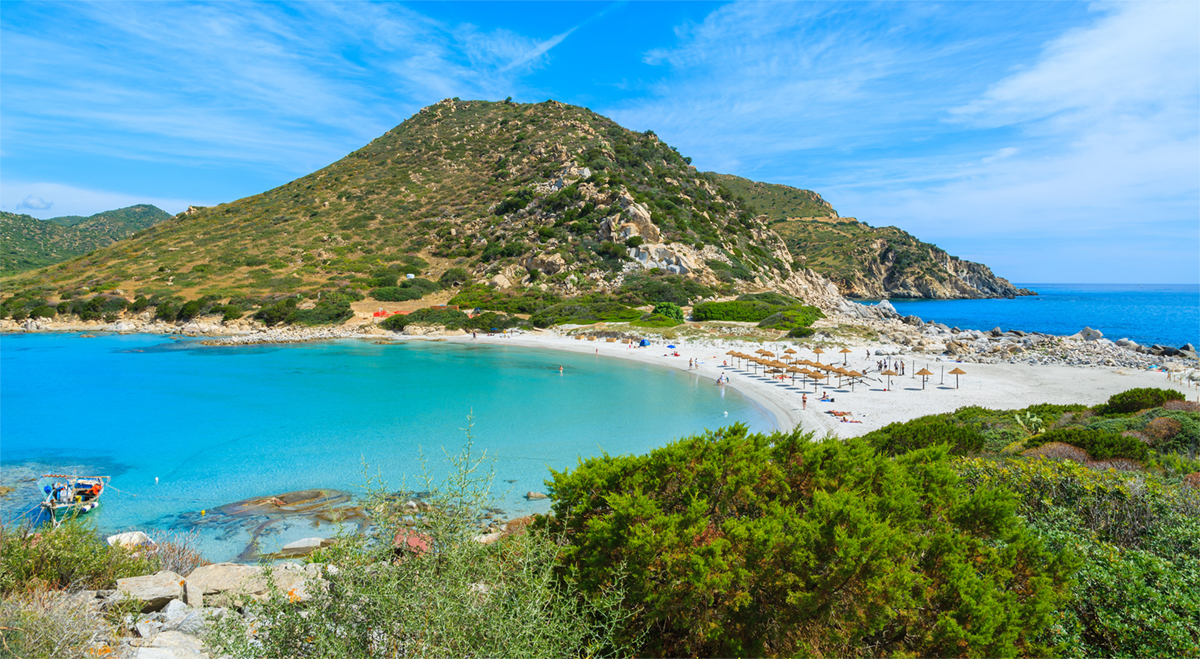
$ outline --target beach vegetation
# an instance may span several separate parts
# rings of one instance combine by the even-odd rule
[[[410,324],[443,326],[447,330],[501,331],[522,325],[523,321],[515,317],[498,314],[494,312],[486,312],[473,317],[462,311],[446,308],[442,309],[424,308],[409,313],[390,316],[379,325],[383,328],[392,331],[402,331]]]
[[[406,279],[392,285],[371,290],[369,294],[371,298],[380,301],[404,301],[420,299],[428,295],[441,290],[441,286],[437,283],[427,279],[417,277],[412,279]]]
[[[1000,489],[961,490],[945,442],[890,458],[860,439],[817,441],[804,432],[757,434],[739,425],[679,440],[643,456],[604,456],[585,460],[573,470],[552,473],[553,515],[539,522],[568,541],[561,560],[584,593],[598,592],[625,571],[627,623],[620,631],[630,636],[652,630],[640,652],[656,656],[719,656],[904,654],[918,656],[1048,654],[1044,639],[1056,622],[1051,614],[1060,604],[1073,565],[1065,554],[1049,552],[1016,514],[1016,497]]]
[[[652,313],[670,318],[680,322],[684,322],[684,315],[682,309],[676,304],[670,302],[658,303],[653,309]]]
[[[983,450],[986,441],[984,436],[977,428],[960,423],[950,414],[920,417],[910,421],[893,423],[864,435],[863,440],[878,451],[888,456],[896,456],[937,445],[945,445],[952,455],[969,455],[976,454]]]
[[[617,293],[621,300],[632,305],[670,303],[680,306],[687,306],[695,300],[715,296],[715,291],[689,278],[679,275],[662,274],[660,270],[660,274],[632,275],[628,276]]]
[[[448,268],[439,278],[438,282],[442,288],[456,288],[470,283],[473,279],[469,271],[464,268],[458,267]]]
[[[1072,445],[1084,450],[1095,460],[1103,460],[1120,458],[1132,460],[1144,461],[1148,456],[1149,449],[1146,443],[1136,438],[1103,430],[1098,428],[1082,427],[1065,427],[1051,430],[1026,440],[1026,447],[1035,448],[1047,442],[1059,442]]]
[[[1180,401],[1185,400],[1185,396],[1180,392],[1172,389],[1150,388],[1136,388],[1111,396],[1105,404],[1093,408],[1097,414],[1105,415],[1112,414],[1127,414],[1163,406],[1168,401],[1176,400]]]
[[[669,328],[681,325],[684,322],[674,318],[660,314],[654,313],[646,314],[641,318],[630,323],[634,327],[653,329]]]
[[[365,504],[374,524],[366,534],[341,538],[340,548],[323,550],[325,587],[313,591],[311,600],[300,604],[277,588],[269,599],[245,605],[250,616],[227,616],[214,623],[209,642],[218,654],[242,657],[398,657],[493,656],[497,657],[630,656],[635,647],[621,643],[616,634],[630,615],[620,604],[624,599],[620,576],[601,590],[583,594],[557,572],[560,544],[545,531],[517,528],[489,545],[476,541],[480,519],[491,504],[493,473],[488,455],[474,453],[470,439],[460,453],[448,456],[452,466],[445,481],[435,481],[426,467],[422,475],[424,512],[413,515],[378,477],[368,480]],[[409,551],[405,538],[418,538],[425,551]]]
[[[556,325],[574,324],[581,325],[603,322],[633,322],[641,319],[644,313],[630,307],[610,296],[601,294],[595,294],[574,298],[542,309],[531,315],[530,322],[537,327],[550,327]]]
[[[512,314],[531,314],[561,301],[560,297],[554,294],[536,289],[529,289],[521,291],[507,291],[483,284],[474,284],[464,289],[449,300],[449,304],[457,305],[463,308],[489,310]]]

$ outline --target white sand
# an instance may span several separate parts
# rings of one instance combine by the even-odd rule
[[[772,381],[745,368],[737,369],[733,359],[724,355],[730,349],[750,353],[762,346],[748,343],[739,347],[731,344],[672,342],[678,350],[668,350],[665,343],[630,350],[625,343],[575,340],[548,330],[509,338],[480,336],[444,337],[448,341],[524,346],[614,357],[686,370],[690,358],[700,362],[697,374],[715,381],[721,373],[729,375],[731,387],[763,406],[775,417],[777,427],[788,431],[798,425],[821,436],[827,433],[842,437],[857,436],[891,423],[976,405],[993,409],[1018,409],[1040,403],[1095,405],[1115,394],[1136,387],[1174,388],[1184,393],[1189,400],[1200,400],[1200,391],[1192,386],[1168,381],[1164,372],[1125,369],[1019,364],[960,364],[942,358],[914,355],[891,357],[906,362],[906,376],[892,378],[891,391],[885,390],[886,381],[839,388],[835,376],[828,387],[820,385]],[[876,363],[875,344],[851,344],[846,367],[860,371],[869,366],[874,372]],[[847,411],[857,423],[843,423],[826,411]],[[933,372],[922,391],[921,378],[911,375],[923,367]],[[820,360],[842,365],[842,356],[831,350]],[[957,367],[966,372],[955,389],[955,376],[941,374]],[[797,358],[817,360],[807,348],[798,348]],[[828,390],[835,403],[819,402],[820,393]],[[766,349],[778,353],[786,344],[769,344]],[[807,409],[802,409],[801,393],[808,393]],[[678,351],[679,357],[666,355]]]

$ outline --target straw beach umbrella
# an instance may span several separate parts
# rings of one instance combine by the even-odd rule
[[[894,370],[889,369],[882,372],[881,374],[888,377],[888,383],[887,390],[891,390],[891,377],[898,375]]]
[[[927,377],[933,374],[933,373],[924,368],[923,368],[914,375],[922,376],[922,389],[924,390]]]
[[[825,353],[825,352],[818,347],[813,350],[814,354],[818,355],[817,360],[818,364],[820,361],[820,355]]]
[[[843,356],[843,365],[846,365],[847,355],[852,351],[848,348],[844,347],[843,349],[839,351]]]
[[[959,368],[957,367],[948,373],[956,376],[956,389],[960,388],[959,387],[959,376],[967,373]]]
[[[861,378],[863,374],[855,370],[850,370],[847,374],[851,381],[852,391],[853,391],[856,380]]]

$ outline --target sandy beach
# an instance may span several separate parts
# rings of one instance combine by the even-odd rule
[[[1184,393],[1189,400],[1198,400],[1200,390],[1193,384],[1168,381],[1164,372],[1119,368],[1016,364],[960,364],[943,357],[939,358],[923,355],[901,355],[889,358],[906,362],[906,376],[892,378],[890,391],[886,381],[867,380],[867,385],[839,386],[836,376],[829,385],[772,380],[742,363],[740,368],[725,353],[731,349],[749,352],[764,346],[751,342],[737,347],[727,342],[674,342],[642,347],[629,348],[627,343],[579,340],[557,331],[519,333],[511,337],[478,335],[437,337],[444,341],[512,345],[598,355],[687,370],[691,359],[699,363],[693,372],[714,382],[723,374],[730,378],[728,386],[754,401],[774,415],[778,428],[788,430],[798,426],[817,435],[858,436],[892,423],[931,414],[950,412],[966,406],[980,406],[992,409],[1018,409],[1040,403],[1079,403],[1093,405],[1106,401],[1111,395],[1137,387],[1173,388]],[[852,352],[845,357],[849,369],[875,368],[878,343],[847,344]],[[822,361],[842,365],[842,354],[821,354]],[[806,347],[798,349],[797,358],[815,360],[817,356]],[[922,388],[922,378],[912,375],[924,367],[933,373]],[[827,411],[851,412],[844,423]],[[957,367],[967,372],[955,382],[955,376],[945,374]],[[791,344],[764,344],[769,351],[781,350]],[[820,402],[822,392],[827,392],[834,402]],[[404,337],[397,340],[425,340],[420,337]],[[802,394],[808,394],[807,407],[802,404]]]

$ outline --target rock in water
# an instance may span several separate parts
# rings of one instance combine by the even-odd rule
[[[548,499],[548,496],[542,493],[530,491],[524,496],[528,500],[541,500]]]

